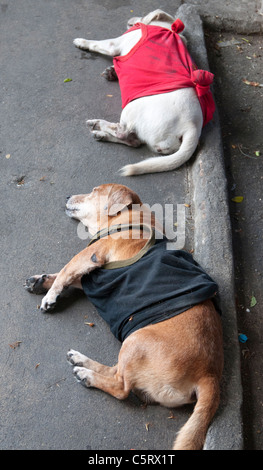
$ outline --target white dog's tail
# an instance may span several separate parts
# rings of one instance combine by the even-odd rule
[[[201,450],[203,447],[209,425],[219,405],[220,393],[220,387],[217,378],[213,377],[206,377],[199,381],[197,389],[197,402],[192,414],[186,423],[181,429],[178,434],[173,447],[173,450]]]
[[[150,158],[135,164],[125,165],[120,171],[122,176],[129,176],[141,174],[150,173],[169,171],[173,170],[179,167],[187,161],[188,161],[193,154],[197,146],[200,135],[200,131],[196,127],[191,129],[190,129],[184,134],[181,145],[178,151],[170,155]]]

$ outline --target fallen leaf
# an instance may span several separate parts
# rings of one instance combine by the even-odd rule
[[[225,41],[219,41],[216,43],[219,48],[235,45],[242,44],[242,41],[237,40],[233,38],[233,39]]]
[[[66,78],[65,80],[64,78],[64,83],[70,82],[73,80],[70,78]]]
[[[250,43],[250,41],[245,38],[242,38],[242,40],[248,43]]]
[[[173,413],[174,412],[171,412],[167,419],[176,419],[176,418]]]
[[[41,363],[37,363],[35,367],[36,370],[39,366],[40,364]]]
[[[242,202],[244,198],[242,197],[244,196],[237,196],[231,199],[233,202],[240,203]]]
[[[149,431],[149,427],[151,423],[146,423],[145,426],[146,430]]]
[[[258,83],[260,82],[250,81],[246,79],[241,80],[244,82],[242,83],[244,83],[251,86],[258,87],[263,87],[263,84]]]
[[[248,348],[246,348],[242,350],[242,356],[246,359],[250,358],[251,354]]]
[[[94,325],[94,323],[88,322],[84,322],[85,324],[91,327],[95,326]]]
[[[8,345],[13,349],[17,349],[15,348],[19,347],[22,342],[23,341],[17,341],[11,344]]]
[[[42,176],[44,177],[41,177],[39,181],[45,181],[46,177],[47,176]]]
[[[255,151],[255,155],[257,156],[260,156],[260,151]]]
[[[12,156],[9,154],[8,154],[6,155],[6,159],[8,159]]]
[[[243,108],[241,108],[242,113],[243,112],[250,112],[252,108],[252,106],[247,106]]]
[[[252,295],[250,305],[250,307],[254,307],[257,303],[257,301],[254,295]]]
[[[108,94],[105,96],[109,97],[113,97],[113,95],[112,94]]]
[[[16,179],[17,186],[21,186],[25,184],[25,179],[24,181],[25,176],[21,176]]]

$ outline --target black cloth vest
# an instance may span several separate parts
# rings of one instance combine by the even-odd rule
[[[167,239],[155,240],[154,245],[135,263],[127,266],[110,269],[98,268],[82,277],[82,286],[85,293],[97,309],[102,318],[108,323],[113,334],[121,341],[138,329],[150,324],[158,323],[179,314],[208,299],[216,300],[218,296],[218,286],[212,279],[193,258],[191,254],[181,250],[167,250]]]

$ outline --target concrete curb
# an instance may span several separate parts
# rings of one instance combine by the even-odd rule
[[[194,205],[195,232],[194,239],[194,251],[195,259],[212,275],[219,285],[223,315],[223,321],[225,356],[225,366],[222,387],[222,393],[220,409],[209,430],[205,446],[205,450],[241,450],[243,445],[241,410],[242,400],[242,392],[236,312],[234,298],[234,278],[231,229],[228,204],[227,185],[225,173],[223,151],[218,113],[216,112],[213,122],[208,124],[202,135],[201,149],[199,150],[193,163],[189,168],[190,176],[192,183],[192,197]],[[190,5],[182,5],[177,12],[177,16],[185,23],[185,32],[189,31],[189,48],[191,52],[191,44],[197,45],[192,55],[200,67],[208,69],[208,62],[201,20],[196,8]]]

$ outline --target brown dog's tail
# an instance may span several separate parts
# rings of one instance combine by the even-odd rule
[[[198,450],[202,449],[205,441],[207,431],[210,423],[218,407],[220,398],[220,388],[218,379],[214,377],[207,377],[200,380],[196,389],[197,397],[197,402],[191,416],[179,432],[174,444],[173,450]]]

